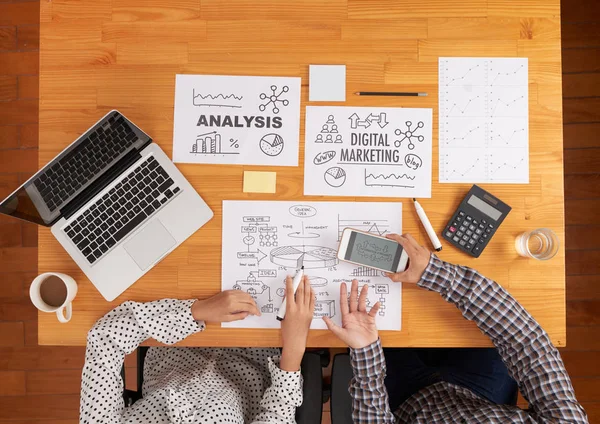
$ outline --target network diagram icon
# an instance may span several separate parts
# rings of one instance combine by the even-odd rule
[[[402,131],[401,129],[396,129],[394,132],[396,136],[404,136],[403,138],[394,142],[395,147],[401,147],[403,140],[408,140],[408,148],[412,151],[415,147],[413,140],[424,142],[424,136],[415,134],[418,130],[424,127],[424,123],[420,120],[414,128],[413,124],[410,120],[405,122],[406,127],[406,131]]]
[[[261,112],[266,110],[267,107],[272,104],[272,111],[274,114],[278,114],[280,110],[278,107],[278,103],[281,103],[282,106],[286,106],[289,104],[289,100],[285,99],[280,99],[281,96],[289,91],[289,86],[283,86],[278,94],[277,92],[278,88],[276,85],[271,85],[270,88],[272,92],[271,94],[265,93],[261,93],[259,97],[263,101],[267,100],[267,102],[259,105],[259,109]]]

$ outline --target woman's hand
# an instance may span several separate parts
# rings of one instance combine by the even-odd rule
[[[253,298],[247,293],[240,290],[226,290],[207,299],[197,300],[192,306],[192,314],[195,320],[199,321],[214,322],[227,322],[245,319],[249,315],[255,315],[260,316],[261,314]]]
[[[350,347],[356,349],[367,346],[378,340],[378,331],[376,325],[375,318],[380,306],[378,301],[367,313],[366,303],[368,292],[368,284],[363,286],[359,297],[358,290],[358,282],[355,278],[352,282],[350,298],[348,296],[346,283],[342,283],[340,287],[340,308],[342,315],[342,327],[338,326],[328,317],[323,317],[328,329]]]
[[[308,277],[304,276],[298,287],[294,297],[292,278],[288,276],[286,279],[286,314],[281,324],[281,328],[283,343],[283,348],[280,363],[280,368],[285,371],[298,371],[305,351],[307,338],[311,322],[312,322],[315,303],[315,296]]]
[[[418,244],[418,242],[408,233],[401,236],[396,234],[388,234],[386,237],[399,243],[404,249],[408,255],[409,259],[408,266],[405,271],[397,273],[386,273],[385,275],[393,281],[395,282],[418,283],[425,270],[429,263],[431,252],[426,248]]]

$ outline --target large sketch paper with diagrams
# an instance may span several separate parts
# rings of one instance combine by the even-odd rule
[[[449,183],[465,182],[472,183],[529,183],[529,147],[528,102],[528,58],[439,58],[439,181]]]
[[[298,166],[300,109],[300,78],[282,77],[228,76],[205,75],[176,75],[174,124],[173,162],[217,164],[232,164]]]
[[[279,328],[280,324],[276,317],[285,292],[285,279],[287,275],[293,276],[301,259],[316,295],[314,318],[311,328],[326,328],[321,316],[328,315],[340,326],[339,296],[340,284],[344,282],[350,283],[353,278],[359,279],[359,288],[368,283],[369,287],[368,305],[373,306],[378,300],[382,305],[377,317],[378,329],[400,330],[401,320],[401,284],[393,282],[376,270],[341,262],[337,258],[337,250],[343,228],[350,227],[376,234],[401,233],[402,204],[398,203],[245,201],[223,201],[222,290],[235,289],[246,291],[254,298],[262,313],[261,317],[250,316],[241,321],[222,323],[222,327],[268,328]]]
[[[432,151],[432,109],[350,107],[335,107],[317,106],[306,109],[304,195],[311,195],[402,197],[431,197]]]

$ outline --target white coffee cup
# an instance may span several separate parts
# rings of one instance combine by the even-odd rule
[[[30,297],[32,302],[37,309],[41,311],[50,313],[55,312],[59,321],[63,323],[70,321],[72,314],[72,302],[76,295],[78,290],[77,282],[71,277],[62,273],[48,272],[39,275],[32,281],[30,288]]]

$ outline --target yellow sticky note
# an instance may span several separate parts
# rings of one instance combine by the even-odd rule
[[[276,172],[245,171],[244,173],[243,192],[250,193],[276,193]]]

